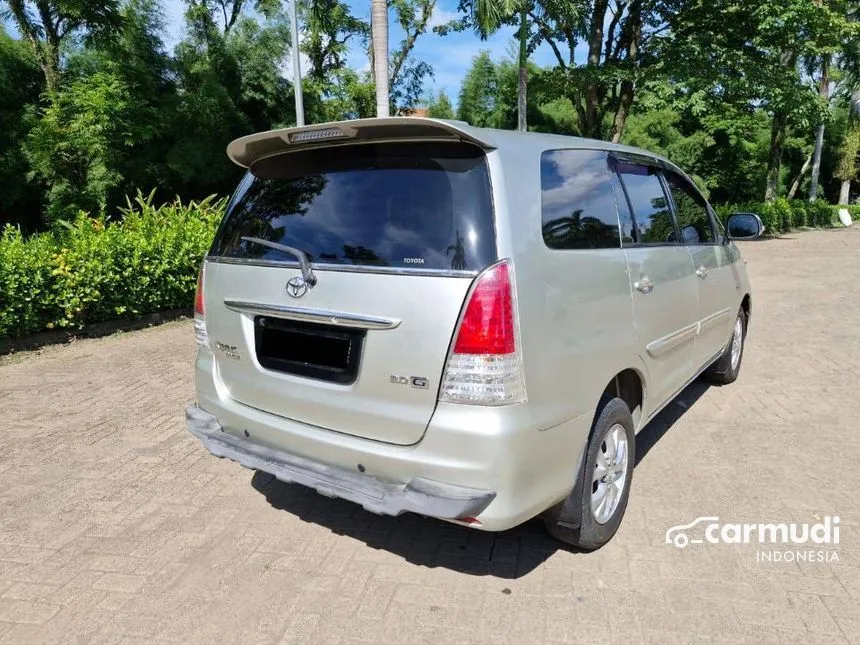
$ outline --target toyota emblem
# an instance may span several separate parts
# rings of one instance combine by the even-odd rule
[[[308,287],[306,282],[303,277],[297,276],[287,281],[286,290],[288,295],[294,298],[300,298],[306,294]]]

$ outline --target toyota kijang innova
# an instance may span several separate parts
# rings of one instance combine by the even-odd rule
[[[249,170],[232,199],[201,270],[195,309],[197,403],[186,410],[188,428],[212,454],[355,503],[374,513],[396,515],[409,511],[493,532],[509,528],[540,514],[553,536],[584,549],[598,548],[613,536],[625,512],[634,468],[636,433],[701,372],[721,384],[736,380],[751,312],[750,287],[743,262],[731,239],[752,239],[762,232],[761,220],[747,213],[730,217],[725,233],[706,200],[682,171],[667,160],[641,150],[594,140],[473,128],[463,123],[417,118],[383,118],[318,125],[254,134],[229,145],[229,158]]]

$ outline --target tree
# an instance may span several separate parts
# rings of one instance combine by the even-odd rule
[[[667,26],[662,4],[644,0],[575,0],[544,0],[538,9],[533,9],[530,15],[537,28],[536,39],[549,44],[558,65],[543,73],[539,81],[545,92],[567,97],[576,109],[579,129],[583,136],[620,141],[634,98],[636,84],[643,76],[643,63],[647,61],[653,66],[655,62],[646,56],[651,43]],[[581,40],[588,46],[584,64],[576,61],[576,49]]]
[[[816,132],[814,150],[812,157],[812,164],[809,194],[809,201],[812,202],[818,198],[818,189],[819,177],[826,125],[823,118],[816,128]],[[821,55],[819,89],[819,96],[826,107],[830,98],[830,66],[831,54],[828,52]]]
[[[252,5],[254,9],[268,19],[282,11],[282,0],[254,0],[253,4],[247,0],[184,0],[187,8],[186,15],[193,19],[204,20],[219,26],[224,36],[228,35],[243,15],[243,11]]]
[[[285,126],[294,124],[296,120],[293,84],[282,75],[290,49],[290,34],[289,17],[283,12],[274,10],[264,22],[245,17],[238,20],[233,27],[226,41],[227,54],[236,62],[240,83],[235,101],[238,109],[245,117],[251,129],[255,131],[265,130],[274,126]]]
[[[535,8],[534,0],[460,0],[458,11],[465,14],[464,17],[436,28],[436,32],[443,35],[451,31],[461,31],[471,28],[483,41],[499,30],[502,25],[518,25],[518,57],[517,130],[527,131],[528,55],[537,44],[537,40],[530,33],[530,14]]]
[[[303,7],[305,31],[301,49],[308,57],[310,65],[307,71],[308,89],[312,96],[311,102],[321,99],[316,105],[309,106],[308,112],[311,121],[366,117],[377,114],[373,104],[376,97],[375,72],[369,74],[351,69],[346,65],[350,46],[354,44],[367,49],[371,70],[375,70],[374,45],[371,41],[371,26],[353,15],[348,4],[339,0],[307,0]],[[425,78],[432,75],[432,69],[426,62],[414,59],[413,52],[419,37],[425,33],[436,0],[395,0],[392,4],[404,37],[397,48],[391,53],[388,69],[388,98],[389,112],[403,113],[413,108],[422,96]],[[371,100],[368,106],[368,94]]]
[[[857,22],[860,9],[855,0],[827,0],[823,5],[827,10],[825,17],[826,21],[819,30],[820,34],[819,51],[817,56],[813,56],[809,62],[809,66],[819,69],[819,96],[825,108],[829,106],[832,82],[837,79],[833,77],[831,69],[835,61],[838,72],[847,72],[850,78],[860,65],[860,52],[857,44],[860,24]],[[824,142],[825,118],[817,125],[809,195],[810,202],[818,198],[818,183]]]
[[[80,45],[71,42],[65,47],[63,83],[49,105],[38,113],[24,148],[30,164],[30,174],[47,186],[46,207],[49,220],[75,216],[78,210],[94,211],[121,204],[125,195],[159,186],[165,198],[171,198],[180,187],[172,183],[165,161],[173,132],[176,88],[171,77],[171,66],[160,39],[163,24],[156,0],[126,0],[121,10],[117,29],[106,37]]]
[[[358,40],[362,47],[366,46],[370,37],[370,30],[367,23],[355,17],[351,12],[350,6],[340,0],[306,0],[300,5],[305,31],[303,41],[301,45],[302,51],[308,58],[309,64],[306,74],[324,93],[326,81],[346,68],[346,60],[351,42]]]
[[[860,155],[860,92],[856,95],[851,97],[847,128],[841,145],[838,151],[838,161],[834,176],[840,181],[839,204],[849,204],[851,184],[858,177],[858,155]]]
[[[471,67],[465,76],[459,97],[457,115],[458,119],[479,127],[493,127],[498,124],[496,99],[498,88],[498,81],[496,68],[487,51],[481,51],[473,60]]]
[[[399,25],[405,36],[399,46],[393,53],[390,60],[389,81],[391,92],[390,102],[400,114],[412,108],[420,99],[423,93],[425,79],[433,75],[431,66],[425,61],[414,59],[411,54],[419,37],[425,33],[437,0],[391,0]]]
[[[767,200],[775,199],[781,188],[783,155],[790,128],[804,129],[821,120],[822,112],[817,96],[818,92],[810,78],[802,75],[800,63],[820,54],[827,30],[832,26],[829,10],[820,3],[807,0],[786,0],[777,4],[767,0],[698,0],[694,2],[677,2],[677,12],[665,15],[667,29],[657,41],[657,47],[653,53],[659,55],[660,65],[674,78],[682,77],[684,83],[707,96],[709,101],[718,96],[740,111],[766,110],[771,116],[764,195]]]
[[[122,178],[111,195],[107,197],[108,206],[123,202],[125,195],[134,194],[139,190],[146,193],[158,186],[157,197],[169,200],[182,188],[173,182],[165,162],[174,134],[173,124],[176,118],[177,90],[172,62],[164,47],[161,35],[165,28],[159,0],[125,0],[121,10],[121,28],[108,37],[90,46],[67,49],[66,80],[80,81],[99,72],[109,73],[121,81],[127,89],[129,99],[128,120],[135,125],[135,137],[113,154],[113,167]]]
[[[793,122],[804,126],[809,121],[819,124],[813,161],[813,175],[810,200],[817,198],[818,170],[824,133],[824,123],[827,113],[826,101],[829,96],[829,71],[833,33],[838,39],[844,32],[843,26],[829,5],[823,2],[812,3],[805,0],[789,0],[779,4],[764,2],[754,13],[760,26],[755,41],[764,49],[770,49],[772,58],[779,60],[779,69],[774,71],[777,82],[772,93],[773,121],[765,201],[771,201],[777,197],[783,146],[787,127]],[[803,59],[821,61],[822,76],[818,93],[824,100],[824,104],[814,102],[815,89],[802,78],[796,65]]]
[[[25,42],[11,39],[0,24],[0,86],[3,90],[0,94],[0,187],[0,228],[6,222],[18,222],[26,231],[36,228],[40,222],[40,201],[41,185],[27,179],[30,169],[27,159],[22,150],[33,116],[33,105],[37,104],[44,85],[44,78],[32,51]]]
[[[371,0],[372,59],[372,64],[375,84],[376,104],[376,116],[381,117],[388,117],[390,113],[389,106],[390,97],[389,92],[388,26],[388,9],[387,0]]]
[[[44,76],[47,90],[52,97],[59,92],[61,76],[61,54],[62,46],[82,30],[86,30],[89,36],[94,37],[119,27],[118,0],[4,0],[7,6],[6,15],[10,15],[19,31],[30,43]]]
[[[304,28],[301,50],[308,59],[304,85],[306,121],[310,123],[351,118],[369,117],[375,114],[375,90],[371,75],[358,73],[347,66],[347,56],[351,45],[357,42],[362,49],[366,49],[370,39],[370,26],[352,14],[349,4],[340,0],[304,0],[299,6]]]
[[[116,167],[117,161],[140,136],[139,126],[132,118],[134,107],[128,86],[113,71],[105,70],[72,82],[51,102],[30,134],[25,150],[34,174],[44,180],[49,187],[47,197],[50,219],[73,216],[78,210],[97,212],[105,206],[112,191],[124,180]]]
[[[435,99],[428,107],[427,114],[428,117],[442,119],[454,119],[454,114],[453,107],[447,95],[444,90],[440,90]]]

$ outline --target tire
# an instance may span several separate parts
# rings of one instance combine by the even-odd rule
[[[741,366],[747,331],[747,321],[745,312],[742,307],[738,313],[729,343],[721,356],[704,374],[707,379],[714,383],[723,385],[732,383],[737,379]],[[733,363],[733,352],[736,339],[739,343],[737,361]]]
[[[585,462],[579,470],[579,481],[567,498],[547,512],[543,518],[549,533],[558,540],[580,549],[590,551],[600,548],[612,538],[620,525],[627,505],[635,460],[635,436],[632,416],[625,402],[617,397],[606,401],[595,420],[586,450]],[[601,469],[608,456],[612,464],[612,447],[616,448],[614,462],[623,461],[604,476],[596,479],[599,459]],[[598,505],[596,510],[592,509],[593,492],[595,503],[602,499],[612,507]],[[617,453],[626,448],[623,460]],[[602,498],[599,493],[599,489],[605,491]]]

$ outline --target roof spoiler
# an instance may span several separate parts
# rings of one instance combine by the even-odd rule
[[[488,150],[497,147],[485,137],[466,123],[417,117],[390,117],[353,120],[282,129],[253,134],[234,140],[227,148],[227,154],[233,162],[242,167],[249,168],[260,159],[274,155],[324,143],[345,143],[350,141],[397,140],[443,140],[468,142]]]

